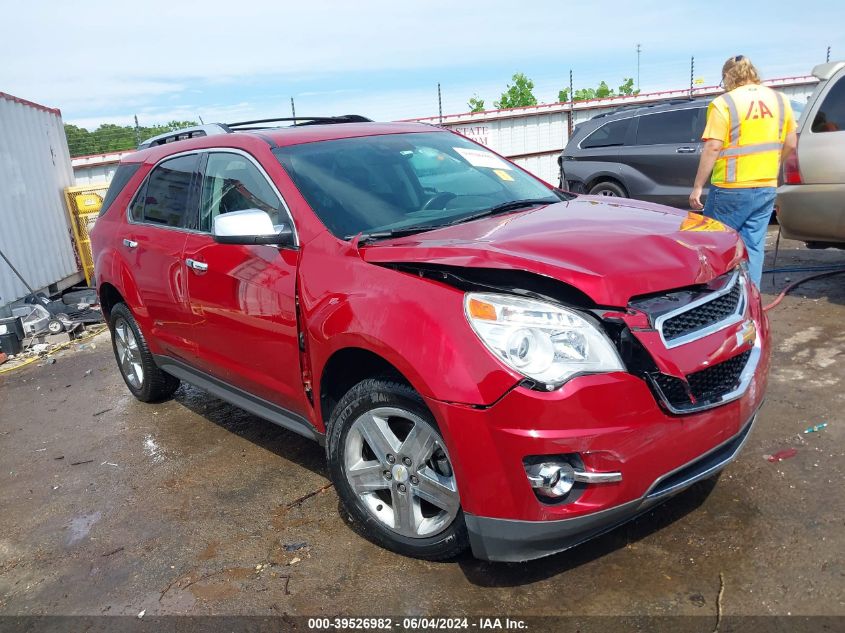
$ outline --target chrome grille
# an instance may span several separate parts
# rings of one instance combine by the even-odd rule
[[[738,269],[715,280],[709,287],[717,289],[705,293],[683,290],[664,294],[659,297],[660,305],[665,306],[673,302],[682,302],[682,306],[674,309],[648,310],[656,304],[654,299],[631,304],[645,310],[653,319],[654,324],[667,348],[676,347],[704,337],[741,321],[746,309],[747,293],[745,276]]]
[[[713,406],[722,402],[741,386],[743,373],[751,358],[753,350],[748,350],[723,362],[693,373],[686,375],[684,379],[660,373],[649,374],[658,390],[662,400],[672,411],[681,413]]]
[[[729,292],[694,308],[663,321],[662,326],[663,335],[666,341],[672,341],[686,335],[706,328],[727,319],[736,313],[742,298],[742,285],[736,282]]]

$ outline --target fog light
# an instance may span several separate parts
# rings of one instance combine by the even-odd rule
[[[572,488],[575,480],[573,467],[569,464],[564,462],[548,462],[526,466],[526,473],[532,487],[538,495],[550,498],[558,499],[567,495]]]

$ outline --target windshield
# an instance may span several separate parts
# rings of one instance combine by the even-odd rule
[[[510,202],[527,201],[531,204],[559,202],[561,198],[553,190],[482,147],[454,134],[441,132],[425,132],[362,137],[315,142],[278,148],[274,152],[309,204],[329,230],[336,236],[347,239],[360,233],[398,232],[404,229],[424,230],[467,219]]]

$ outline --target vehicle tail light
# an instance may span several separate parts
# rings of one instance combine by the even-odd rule
[[[783,178],[784,184],[788,184],[792,185],[797,184],[802,184],[802,179],[798,159],[797,151],[793,151],[786,159],[783,166]]]

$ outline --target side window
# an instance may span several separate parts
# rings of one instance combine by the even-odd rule
[[[845,77],[841,77],[837,82],[829,91],[814,118],[811,128],[812,132],[819,133],[845,130]]]
[[[698,107],[688,109],[644,115],[639,118],[636,143],[638,145],[677,144],[693,143],[698,141],[703,130],[703,126],[700,115],[703,109]]]
[[[631,119],[623,119],[625,120],[616,121],[605,124],[596,130],[580,143],[580,148],[595,148],[617,146],[623,146],[625,138]]]
[[[100,216],[104,215],[112,205],[114,201],[126,186],[129,181],[135,174],[141,166],[141,163],[125,163],[119,165],[112,179],[98,215]]]
[[[209,154],[202,188],[200,210],[200,231],[211,232],[214,217],[220,214],[238,210],[259,209],[268,213],[275,224],[279,224],[284,216],[280,215],[281,202],[264,175],[252,162],[240,154],[221,152]]]
[[[159,164],[150,174],[143,197],[144,206],[143,221],[172,227],[193,228],[195,220],[190,210],[192,182],[199,163],[199,155],[194,154],[170,159]],[[133,207],[133,218],[136,211]]]

